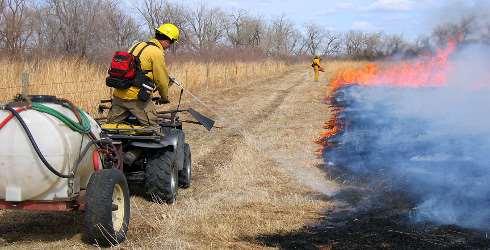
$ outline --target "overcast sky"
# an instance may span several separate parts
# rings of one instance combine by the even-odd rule
[[[311,22],[317,23],[331,30],[342,31],[351,30],[374,31],[383,31],[387,33],[403,34],[407,38],[412,39],[422,34],[427,34],[439,22],[454,18],[467,9],[473,9],[485,2],[485,8],[489,6],[490,0],[343,0],[257,0],[208,0],[202,2],[210,6],[219,7],[228,10],[244,9],[252,13],[268,19],[276,16],[285,15],[299,25]],[[180,0],[185,4],[199,4],[201,0]],[[489,9],[485,10],[490,13]]]

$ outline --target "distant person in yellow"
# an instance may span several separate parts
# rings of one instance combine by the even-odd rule
[[[317,82],[319,81],[319,72],[324,72],[324,70],[322,66],[320,65],[321,61],[321,58],[319,56],[315,56],[312,61],[312,66],[314,70],[314,81]]]
[[[158,127],[158,120],[155,106],[152,100],[152,92],[157,89],[161,98],[159,104],[169,103],[168,95],[169,81],[169,75],[165,61],[165,50],[171,46],[174,42],[178,41],[180,33],[179,29],[174,24],[166,23],[155,29],[155,37],[146,42],[140,42],[130,48],[129,52],[135,56],[139,57],[141,69],[145,75],[141,74],[144,79],[140,87],[132,86],[126,89],[115,89],[113,95],[112,106],[108,114],[108,122],[122,122],[131,114],[135,116],[141,125],[154,127],[156,130]]]

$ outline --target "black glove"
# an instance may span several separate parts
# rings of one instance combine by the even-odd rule
[[[173,77],[169,76],[169,86],[174,85],[172,84],[176,81],[175,77]]]

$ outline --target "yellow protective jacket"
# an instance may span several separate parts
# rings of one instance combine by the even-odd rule
[[[320,66],[320,59],[318,58],[314,58],[312,62],[312,67],[316,66]]]
[[[168,100],[169,76],[164,57],[164,50],[159,41],[154,38],[152,39],[148,40],[158,46],[147,46],[142,52],[139,58],[141,63],[141,67],[143,71],[150,71],[145,75],[153,80],[158,91],[163,100]],[[139,91],[139,87],[132,86],[127,89],[115,89],[113,95],[124,100],[136,100]],[[130,52],[134,46],[137,46],[133,52],[133,55],[137,55],[146,44],[146,42],[142,42],[137,44],[130,48]]]

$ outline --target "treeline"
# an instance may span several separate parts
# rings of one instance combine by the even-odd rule
[[[281,16],[268,20],[242,10],[228,12],[218,8],[210,7],[203,2],[196,6],[185,6],[177,2],[162,0],[150,0],[128,1],[129,6],[118,0],[0,0],[0,47],[3,57],[71,56],[88,58],[95,60],[106,59],[114,50],[125,49],[136,40],[141,40],[151,36],[155,27],[165,22],[171,22],[182,28],[182,39],[178,46],[174,46],[170,54],[183,58],[191,57],[200,60],[251,60],[268,57],[282,58],[321,55],[327,57],[358,59],[376,59],[396,55],[407,57],[418,55],[445,43],[448,39],[456,37],[464,41],[490,41],[490,32],[480,32],[484,30],[490,31],[490,24],[475,16],[468,16],[454,23],[448,23],[438,26],[431,34],[409,42],[400,35],[389,35],[379,32],[371,32],[351,31],[342,33],[327,30],[318,24],[311,23],[298,26],[285,16]]]

